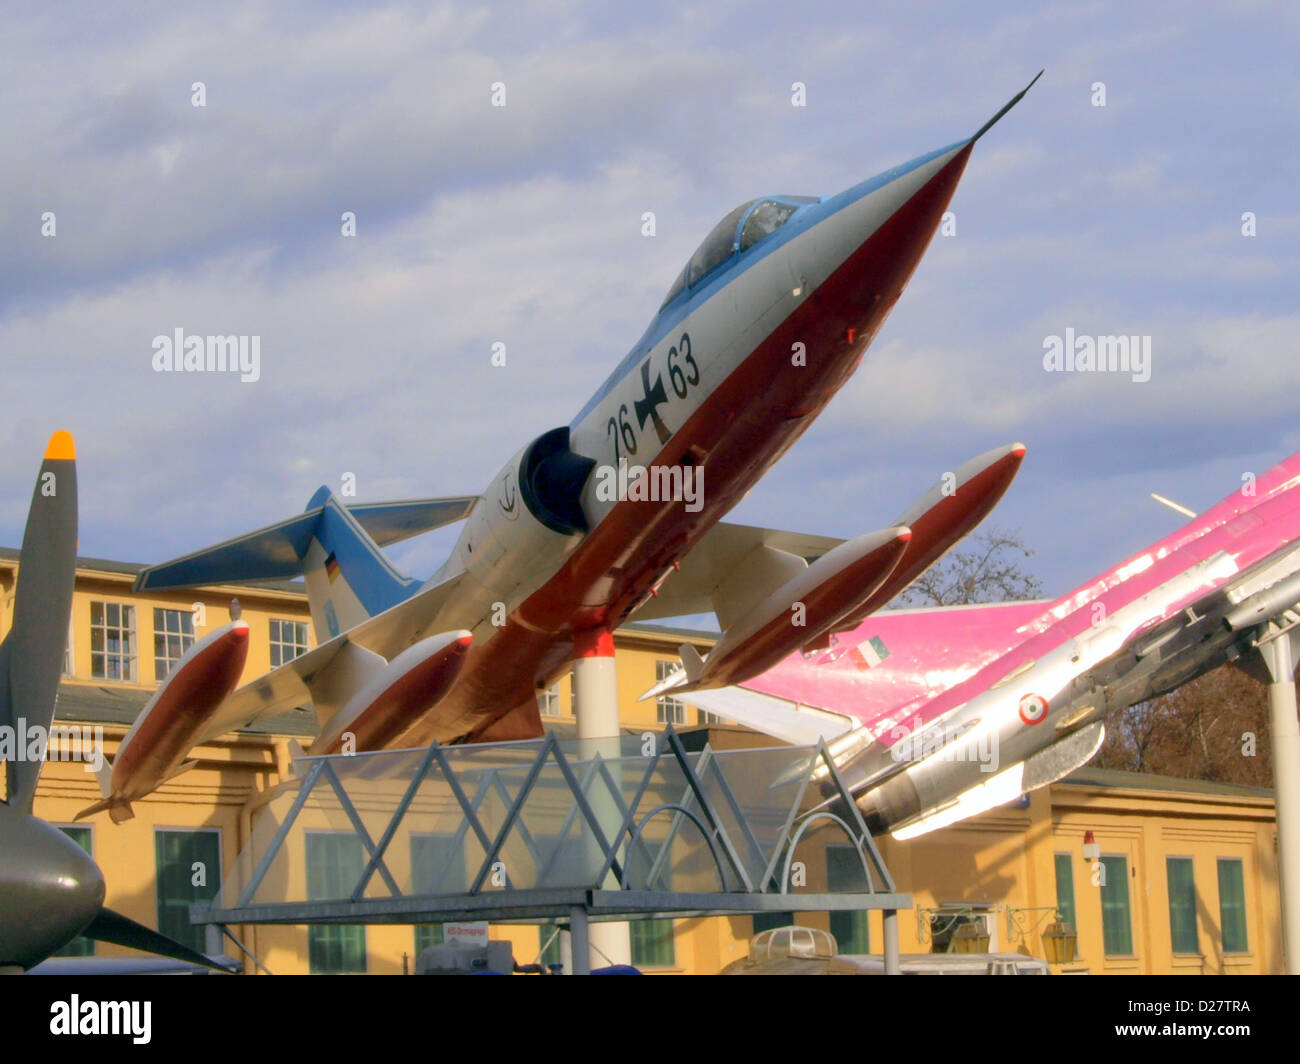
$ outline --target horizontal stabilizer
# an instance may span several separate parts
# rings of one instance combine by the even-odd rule
[[[325,508],[318,504],[295,516],[182,557],[142,570],[135,580],[135,591],[140,591],[295,578],[303,573],[303,561]],[[382,547],[465,518],[478,496],[450,497],[348,505],[344,507],[378,545]]]
[[[478,500],[479,496],[457,496],[362,504],[350,504],[345,507],[379,546],[384,547],[437,528],[465,519]]]

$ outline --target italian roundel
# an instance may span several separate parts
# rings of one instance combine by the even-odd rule
[[[1021,698],[1019,705],[1019,714],[1023,722],[1028,725],[1035,725],[1044,719],[1048,711],[1048,701],[1037,694],[1028,694]]]

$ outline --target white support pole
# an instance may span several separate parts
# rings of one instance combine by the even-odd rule
[[[575,906],[570,909],[569,931],[573,949],[573,962],[572,975],[590,975],[591,967],[589,960],[589,933],[591,928],[588,922],[586,910],[580,906]]]
[[[896,975],[901,974],[901,962],[899,946],[899,938],[898,915],[897,910],[882,910],[883,922],[883,954],[885,975]]]
[[[1276,811],[1276,824],[1284,959],[1287,973],[1293,975],[1300,974],[1300,722],[1297,718],[1297,698],[1294,677],[1294,665],[1290,633],[1280,633],[1261,645],[1260,651],[1270,676],[1268,687]]]
[[[594,629],[579,634],[575,640],[572,675],[578,737],[584,759],[598,753],[612,762],[620,756],[618,691],[613,636],[607,629]],[[612,964],[631,965],[629,925],[625,922],[598,922],[589,925],[590,967],[595,968]],[[591,790],[593,811],[607,840],[612,840],[621,822],[620,812],[599,777]],[[574,970],[578,970],[579,942],[574,936]],[[619,782],[618,765],[611,765],[611,775]],[[608,886],[614,890],[618,886],[611,872]],[[596,859],[597,864],[605,857],[602,852]]]

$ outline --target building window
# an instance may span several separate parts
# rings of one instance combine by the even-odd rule
[[[548,968],[552,965],[563,965],[563,945],[562,941],[563,929],[557,925],[541,924],[539,928],[539,964],[544,968]]]
[[[467,889],[464,849],[462,845],[453,846],[456,836],[429,834],[413,834],[410,838],[412,878],[412,892],[418,896],[431,896],[464,893]],[[415,925],[415,949],[417,958],[424,949],[441,944],[444,940],[442,924]]]
[[[189,910],[190,903],[211,901],[216,895],[220,885],[220,832],[216,828],[194,831],[155,829],[156,883],[158,926],[160,932],[200,952],[205,952],[205,926],[190,923]]]
[[[1245,905],[1243,862],[1239,859],[1220,858],[1217,862],[1220,915],[1224,953],[1248,953],[1248,944]]]
[[[1192,859],[1185,857],[1168,857],[1166,862],[1169,902],[1172,951],[1177,954],[1199,954],[1199,947],[1196,920],[1196,900]]]
[[[155,680],[160,682],[166,679],[171,670],[195,641],[192,613],[188,611],[153,608],[154,628]]]
[[[539,712],[542,717],[560,717],[562,713],[560,702],[559,683],[543,691],[539,692],[538,697]]]
[[[54,953],[51,956],[66,957],[86,957],[95,955],[95,941],[84,936],[77,936]],[[92,855],[92,828],[84,826],[60,826],[60,830],[80,846],[87,855]]]
[[[1132,940],[1127,858],[1123,856],[1102,856],[1100,860],[1103,872],[1101,895],[1104,953],[1108,956],[1132,956]]]
[[[67,641],[65,645],[65,651],[62,669],[62,674],[70,678],[74,676],[74,668],[73,629],[71,617],[69,621]]]
[[[674,922],[671,918],[633,920],[629,924],[632,965],[637,968],[656,967],[671,967],[675,964]]]
[[[135,657],[135,608],[131,605],[107,602],[91,602],[91,657],[93,678],[124,682],[136,682]]]
[[[1069,853],[1055,853],[1056,906],[1061,920],[1078,930],[1075,903],[1072,864],[1072,859]]]
[[[666,695],[657,697],[657,722],[663,724],[684,725],[686,721],[686,708],[684,703],[679,699]],[[656,681],[662,681],[674,672],[678,668],[675,662],[659,660],[655,662],[656,670]]]
[[[827,886],[830,893],[847,892],[864,892],[870,889],[857,848],[851,845],[828,845],[826,849],[827,867]],[[829,915],[830,929],[836,940],[840,954],[865,954],[870,953],[868,913],[864,911],[832,911]]]
[[[351,834],[309,832],[305,834],[307,865],[307,891],[309,900],[343,900],[349,898],[361,876],[365,863],[360,839]],[[362,973],[366,971],[366,952],[365,929],[363,925],[308,925],[309,970],[313,974]]]
[[[698,721],[700,725],[715,725],[725,724],[726,720],[718,714],[711,713],[704,710],[698,710]]]
[[[788,926],[795,925],[795,912],[762,912],[753,914],[751,936],[755,936],[763,931]]]
[[[270,627],[270,659],[272,668],[277,667],[308,652],[307,623],[289,620],[271,619],[269,623]]]

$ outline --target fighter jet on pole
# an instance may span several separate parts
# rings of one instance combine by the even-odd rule
[[[641,338],[569,424],[545,433],[519,450],[479,496],[347,506],[322,487],[299,516],[141,572],[135,586],[142,591],[303,575],[319,647],[236,690],[202,721],[189,721],[190,746],[267,715],[311,702],[322,725],[321,750],[349,736],[356,748],[534,737],[543,733],[535,698],[567,668],[575,646],[628,620],[714,609],[741,657],[725,673],[732,680],[805,644],[816,632],[772,628],[732,634],[757,604],[773,616],[801,601],[813,604],[821,634],[884,603],[891,573],[930,563],[970,528],[969,513],[988,512],[1024,450],[1010,447],[997,459],[997,472],[962,498],[975,500],[966,514],[941,505],[919,534],[900,523],[842,546],[834,539],[727,524],[720,520],[802,434],[857,367],[933,237],[977,141],[1024,95],[1025,88],[975,133],[828,197],[766,195],[728,212],[685,265]],[[423,585],[396,572],[381,547],[461,518],[465,527],[447,562]]]
[[[842,780],[854,792],[871,828],[904,840],[961,820],[1060,778],[1091,760],[1103,741],[1106,713],[1158,696],[1228,661],[1254,668],[1261,634],[1270,623],[1294,642],[1300,615],[1300,461],[1299,452],[1138,554],[1056,600],[885,612],[868,618],[823,650],[792,655],[765,673],[728,687],[703,690],[714,653],[695,666],[693,647],[682,648],[687,664],[652,690],[694,690],[690,701],[707,710],[797,744],[826,739]]]

